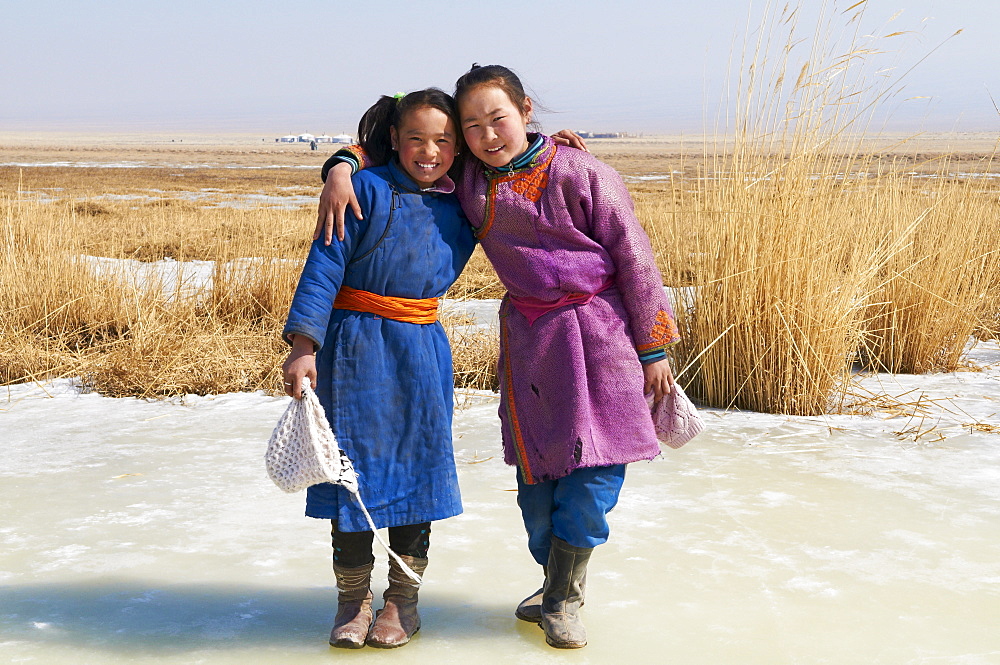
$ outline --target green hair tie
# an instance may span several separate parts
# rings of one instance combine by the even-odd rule
[[[397,103],[398,103],[407,95],[403,92],[398,92],[393,95]]]

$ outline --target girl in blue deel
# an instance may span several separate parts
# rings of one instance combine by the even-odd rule
[[[302,377],[310,378],[341,447],[353,460],[367,507],[377,527],[388,527],[390,546],[421,576],[426,566],[431,521],[454,516],[462,511],[452,444],[453,378],[450,345],[437,316],[437,302],[462,271],[476,242],[454,194],[454,184],[448,176],[460,142],[452,97],[432,88],[401,97],[383,97],[363,115],[359,128],[360,144],[377,167],[358,173],[352,181],[364,218],[348,215],[343,243],[314,242],[299,281],[283,333],[293,348],[283,367],[286,391],[298,399]],[[339,591],[338,610],[329,643],[338,647],[394,647],[406,644],[421,624],[417,612],[417,587],[391,559],[384,607],[373,620],[370,587],[373,536],[362,513],[343,487],[323,483],[307,489],[307,516],[332,520],[333,566]]]

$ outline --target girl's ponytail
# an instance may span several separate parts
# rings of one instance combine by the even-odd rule
[[[399,119],[398,106],[399,98],[382,95],[365,113],[360,120],[358,128],[359,143],[372,161],[375,166],[387,164],[392,159],[392,152],[390,128],[397,125]]]

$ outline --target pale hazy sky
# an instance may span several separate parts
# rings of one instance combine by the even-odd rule
[[[533,94],[552,112],[541,117],[546,130],[561,128],[658,133],[696,133],[711,125],[726,90],[727,68],[735,45],[738,63],[746,24],[761,26],[760,16],[769,3],[762,0],[642,0],[554,2],[536,0],[405,2],[398,0],[323,1],[223,0],[6,0],[0,10],[0,129],[92,129],[138,131],[233,130],[268,134],[353,132],[360,114],[380,95],[435,85],[451,92],[455,79],[474,62],[506,64],[518,71]],[[941,46],[903,80],[906,86],[883,104],[889,130],[1000,131],[1000,118],[989,96],[1000,97],[1000,0],[869,0],[860,27],[861,43],[887,52],[869,57],[870,67],[900,73],[936,47]],[[829,14],[838,34],[854,0],[839,3],[805,0],[799,36],[806,40],[792,51],[792,59],[803,57],[816,30],[815,13],[825,4],[837,8]],[[896,32],[908,33],[872,42],[866,35],[884,36]]]

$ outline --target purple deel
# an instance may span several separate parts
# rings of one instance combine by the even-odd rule
[[[594,294],[610,279],[614,284],[586,304],[562,306],[541,316],[533,324],[505,298],[500,309],[500,371],[502,436],[506,463],[518,465],[527,484],[564,477],[577,468],[603,466],[651,459],[659,454],[659,446],[643,391],[644,378],[640,356],[654,355],[679,339],[670,304],[664,292],[648,238],[634,214],[632,199],[617,172],[584,151],[557,147],[545,136],[544,145],[527,167],[503,174],[470,159],[457,183],[456,194],[498,276],[511,296],[556,301],[567,294]]]

